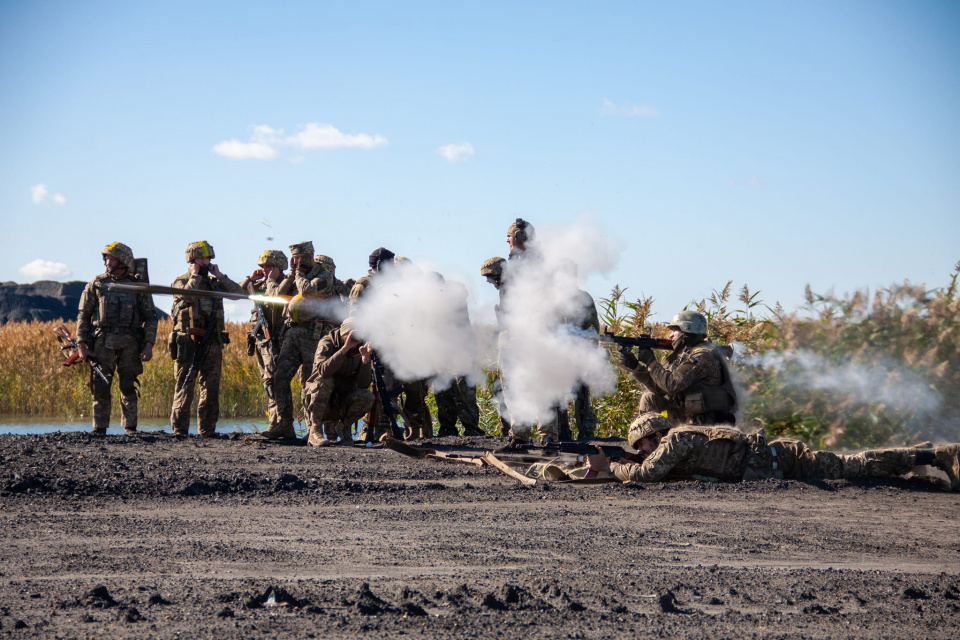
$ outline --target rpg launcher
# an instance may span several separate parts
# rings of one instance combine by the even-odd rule
[[[266,296],[262,295],[198,289],[187,289],[143,283],[119,282],[107,285],[110,289],[145,294],[155,294],[179,296],[206,297],[233,300],[250,300],[262,304],[275,304],[286,305],[293,296]]]
[[[63,363],[64,366],[70,366],[82,360],[81,354],[76,340],[65,326],[62,325],[54,329],[60,344],[60,350],[64,352],[72,351]],[[90,367],[92,372],[105,384],[109,386],[111,383],[111,378],[97,361],[95,357],[91,356],[86,362]]]
[[[641,349],[653,349],[674,350],[673,342],[667,338],[655,338],[647,334],[629,337],[617,335],[607,330],[599,335],[599,342],[607,342],[616,344],[618,348],[622,350],[626,349],[628,350],[634,347]]]

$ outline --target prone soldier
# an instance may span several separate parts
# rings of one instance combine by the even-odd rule
[[[174,435],[184,436],[188,434],[190,417],[189,413],[194,393],[194,384],[199,383],[200,390],[197,413],[199,436],[214,437],[219,416],[219,394],[223,345],[229,343],[229,337],[224,331],[224,311],[222,299],[211,297],[189,296],[175,296],[171,313],[173,325],[170,341],[171,356],[174,360],[176,387],[170,419]],[[207,242],[202,240],[188,244],[186,251],[188,272],[177,277],[172,284],[173,288],[243,293],[243,288],[220,271],[219,267],[211,262],[215,255],[214,248]]]
[[[156,337],[158,321],[151,295],[110,289],[111,283],[140,281],[134,274],[134,257],[131,249],[123,243],[114,242],[107,245],[101,253],[106,270],[87,284],[81,297],[77,323],[77,347],[83,360],[96,359],[107,374],[107,383],[91,373],[91,389],[93,397],[93,435],[105,435],[111,415],[111,384],[114,371],[118,374],[121,399],[121,423],[126,434],[136,433],[138,422],[138,377],[143,371],[143,362],[151,361]]]

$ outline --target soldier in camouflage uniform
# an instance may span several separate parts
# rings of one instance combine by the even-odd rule
[[[263,386],[267,393],[268,405],[269,428],[275,428],[279,422],[274,393],[274,380],[277,356],[280,349],[280,340],[284,318],[284,305],[255,303],[261,308],[267,326],[257,328],[256,309],[252,312],[251,322],[255,329],[248,336],[248,355],[255,355]],[[257,269],[240,283],[241,287],[250,293],[273,297],[281,295],[280,289],[285,279],[284,272],[288,266],[287,256],[280,250],[266,250],[260,256]]]
[[[917,466],[932,465],[944,471],[948,477],[951,491],[960,491],[960,444],[948,444],[934,448],[927,446],[869,450],[849,455],[810,450],[799,440],[777,439],[768,443],[762,430],[749,436],[731,428],[721,427],[674,426],[658,413],[645,413],[635,420],[630,429],[628,443],[644,460],[640,463],[615,463],[600,453],[588,457],[589,476],[610,477],[624,483],[637,483],[695,479],[730,482],[766,478],[797,479],[846,479],[876,477],[895,477],[908,473]]]
[[[592,439],[595,435],[597,420],[596,414],[592,406],[590,390],[585,383],[579,382],[574,390],[574,416],[578,431],[578,439]],[[576,295],[576,301],[575,308],[579,311],[570,317],[564,318],[565,323],[571,325],[592,336],[599,334],[600,328],[598,312],[593,298],[586,290],[578,289]],[[577,273],[577,265],[572,261],[565,261],[571,276],[576,279]]]
[[[392,369],[382,362],[385,384],[390,392],[401,386],[404,397],[401,412],[409,428],[408,438],[428,438],[433,436],[432,417],[426,404],[428,386],[426,380],[404,381],[398,380]],[[395,263],[395,253],[381,246],[369,255],[369,274],[357,280],[351,290],[350,296],[351,310],[355,310],[367,291],[376,286],[376,274],[392,267]],[[360,435],[361,440],[375,439],[391,431],[389,418],[380,406],[378,411],[371,411],[372,414],[379,413],[376,426],[373,433],[369,433],[369,425],[365,424]]]
[[[476,385],[469,384],[465,377],[456,375],[445,389],[434,390],[439,427],[437,436],[459,436],[456,426],[458,417],[463,427],[465,436],[482,436],[486,434],[479,428],[479,408],[477,402]],[[444,281],[442,274],[435,275],[447,290],[457,297],[458,305],[456,316],[452,322],[461,327],[471,327],[467,301],[467,290],[460,283]]]
[[[111,290],[108,285],[115,282],[138,282],[133,275],[134,259],[131,249],[122,243],[114,242],[103,248],[102,256],[106,271],[87,284],[81,297],[77,325],[77,344],[81,357],[87,360],[94,356],[111,380],[115,370],[119,378],[118,384],[121,395],[121,424],[128,435],[136,432],[138,421],[138,377],[143,371],[142,363],[151,360],[157,331],[157,316],[151,295]],[[91,389],[93,397],[93,434],[104,435],[109,425],[112,400],[110,386],[91,373]]]
[[[228,340],[224,331],[224,311],[222,299],[196,296],[175,296],[171,313],[173,328],[171,336],[171,354],[174,358],[174,371],[176,387],[171,414],[171,425],[174,435],[184,436],[188,434],[190,417],[189,413],[194,394],[194,384],[198,383],[200,388],[197,414],[199,436],[214,437],[219,414],[219,394],[223,346]],[[240,285],[223,274],[217,265],[210,262],[216,256],[212,245],[202,240],[188,244],[186,251],[186,260],[189,264],[187,273],[178,276],[170,286],[174,288],[242,293]]]
[[[500,425],[501,435],[507,436],[511,430],[508,411],[505,402],[500,374],[499,353],[498,356],[498,370],[492,380],[490,390],[497,408]],[[498,292],[502,289],[503,268],[506,263],[506,259],[496,256],[487,259],[481,264],[480,273],[489,284],[493,285]],[[496,304],[494,308],[497,324],[494,336],[498,344],[498,352],[499,348],[502,321],[500,305]]]
[[[291,384],[299,369],[302,390],[313,368],[313,360],[319,341],[337,327],[344,313],[336,308],[339,298],[336,294],[333,274],[314,259],[314,248],[311,241],[291,245],[291,272],[280,286],[281,293],[291,292],[296,294],[287,307],[283,336],[274,379],[274,389],[278,415],[278,424],[264,431],[261,436],[272,440],[295,439],[297,435],[293,425],[294,407]],[[310,429],[310,417],[308,413],[305,420]]]
[[[352,330],[352,320],[348,317],[341,325],[321,340],[314,358],[313,370],[305,388],[305,402],[307,410],[311,416],[308,444],[312,446],[328,446],[338,437],[344,443],[352,442],[351,426],[372,408],[375,398],[370,389],[372,377],[370,345],[361,343]],[[327,437],[322,433],[321,424],[327,429]]]
[[[674,351],[661,366],[650,349],[643,349],[635,356],[628,350],[621,350],[615,356],[619,364],[648,390],[641,397],[638,413],[654,412],[664,413],[673,424],[687,423],[700,425],[723,424],[733,425],[736,421],[737,398],[730,371],[723,355],[706,337],[707,325],[704,315],[691,311],[683,311],[675,315],[668,327],[671,331],[669,338],[673,341]]]
[[[324,255],[318,255],[315,259],[316,263],[320,265],[330,273],[333,280],[333,293],[340,298],[344,305],[349,305],[349,298],[352,287],[355,282],[354,280],[342,281],[336,277],[336,266],[334,261],[331,257]]]

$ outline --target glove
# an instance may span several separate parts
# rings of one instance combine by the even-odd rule
[[[636,369],[639,363],[637,359],[629,349],[623,349],[617,351],[614,355],[615,362],[620,366],[628,370],[632,371]]]
[[[648,365],[657,359],[651,349],[639,349],[637,356],[638,360],[646,365]]]

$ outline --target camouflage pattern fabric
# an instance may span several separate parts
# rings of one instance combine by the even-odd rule
[[[261,332],[256,336],[255,351],[255,357],[262,382],[266,388],[267,383],[275,387],[276,359],[274,352],[265,336]],[[264,315],[272,338],[273,346],[279,356],[283,323],[284,305],[270,304],[263,305]],[[282,276],[278,278],[267,278],[262,282],[255,285],[246,278],[240,283],[241,288],[260,294],[268,296],[280,296],[280,289],[284,280]],[[267,408],[269,423],[269,427],[276,427],[279,423],[279,417],[276,406],[276,399],[267,396]]]
[[[462,425],[465,436],[478,435],[484,435],[479,426],[479,410],[476,394],[476,386],[468,384],[464,377],[456,377],[447,389],[434,392],[437,407],[438,431],[438,436],[455,436],[459,434],[456,427],[458,417]]]
[[[174,363],[175,387],[181,389],[175,393],[171,413],[171,427],[175,434],[186,435],[189,428],[189,414],[194,392],[195,382],[200,388],[197,413],[199,433],[203,436],[214,435],[219,415],[219,392],[222,362],[222,333],[224,329],[223,299],[212,298],[175,296],[171,316],[179,353]],[[219,277],[182,274],[170,285],[178,288],[223,291],[237,293],[244,292],[240,285],[225,276]],[[188,334],[190,329],[200,329],[213,332],[206,351],[196,371],[194,381],[187,381],[186,376],[202,337]]]
[[[363,364],[359,351],[345,354],[342,350],[344,342],[339,329],[335,329],[319,342],[314,359],[312,372],[305,386],[305,406],[315,430],[322,424],[341,427],[337,433],[328,433],[327,437],[332,440],[339,436],[346,441],[351,439],[349,426],[358,421],[372,406],[375,398],[370,389],[372,370],[370,363]]]
[[[770,446],[776,453],[775,459],[779,469],[787,479],[846,479],[870,477],[895,477],[910,472],[915,466],[917,448],[897,448],[869,450],[850,455],[838,454],[832,452],[811,450],[801,441],[789,439],[778,439],[770,442]]]
[[[577,439],[591,439],[595,436],[597,424],[597,416],[592,406],[590,390],[588,386],[584,384],[580,384],[575,391],[574,408],[574,417],[578,432]]]
[[[300,374],[301,389],[305,389],[313,366],[313,359],[322,335],[335,329],[335,325],[310,323],[302,326],[289,326],[285,331],[276,364],[274,379],[274,392],[279,427],[285,430],[293,427],[294,411],[294,402],[291,386],[294,375]],[[307,425],[311,424],[307,413]]]
[[[158,322],[152,296],[108,289],[103,286],[112,282],[138,282],[133,276],[126,274],[118,278],[104,272],[86,285],[81,296],[77,322],[77,339],[87,344],[110,377],[116,372],[121,396],[122,424],[127,431],[136,430],[138,422],[138,400],[137,379],[144,369],[139,355],[145,343],[155,343]],[[109,425],[112,401],[111,388],[91,372],[91,388],[93,399],[93,430],[104,434]]]
[[[734,402],[735,394],[728,369],[723,357],[708,341],[691,347],[685,347],[671,354],[663,364],[654,361],[647,365],[640,363],[635,370],[630,371],[631,375],[649,391],[641,397],[639,413],[650,411],[660,412],[666,410],[668,419],[675,424],[691,423],[696,424],[709,424],[729,421],[736,407]],[[729,403],[723,410],[693,411],[691,400],[702,396],[729,399]]]

